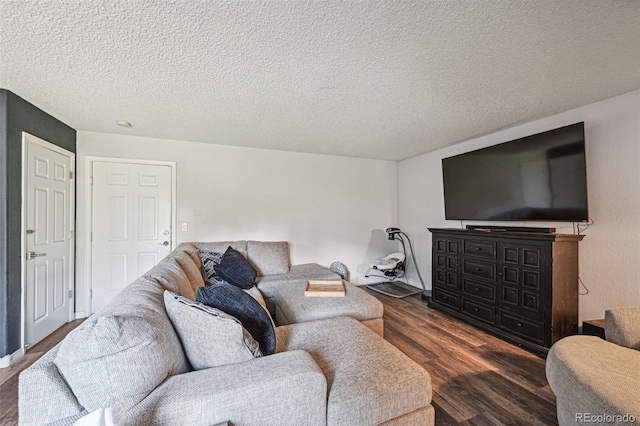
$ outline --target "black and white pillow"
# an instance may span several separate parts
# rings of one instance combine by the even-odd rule
[[[200,251],[199,249],[198,254],[201,261],[203,278],[205,286],[215,285],[223,282],[223,278],[220,278],[215,268],[220,264],[223,254],[218,252],[214,252]]]

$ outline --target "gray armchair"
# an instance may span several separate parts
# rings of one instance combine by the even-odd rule
[[[557,402],[557,415],[560,426],[582,424],[640,424],[640,306],[613,309],[605,312],[605,340],[593,336],[579,335],[567,337],[555,343],[549,351],[546,362],[546,375]]]

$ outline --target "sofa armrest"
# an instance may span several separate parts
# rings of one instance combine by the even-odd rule
[[[178,424],[215,424],[228,421],[235,425],[325,425],[326,418],[327,383],[324,375],[311,356],[306,351],[290,351],[251,360],[246,362],[190,372],[170,377],[128,413],[127,423],[163,425]]]
[[[62,343],[59,343],[32,365],[23,371],[19,376],[19,396],[18,400],[20,425],[40,425],[59,421],[59,424],[69,424],[88,413],[80,404],[55,365],[54,360]]]
[[[546,360],[546,374],[550,387],[556,396],[557,416],[560,426],[582,424],[585,413],[594,415],[629,416],[640,418],[640,395],[637,390],[640,382],[640,352],[611,343],[594,336],[575,335],[561,339],[551,347]]]
[[[606,340],[624,347],[633,349],[640,350],[640,306],[617,308],[605,311],[605,330]]]

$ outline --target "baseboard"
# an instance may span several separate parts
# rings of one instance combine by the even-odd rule
[[[1,358],[0,359],[0,369],[9,367],[18,360],[22,357],[24,356],[25,352],[23,348],[22,348],[11,354],[9,354]]]
[[[75,312],[75,319],[83,319],[87,317],[84,311],[78,311],[80,312]]]

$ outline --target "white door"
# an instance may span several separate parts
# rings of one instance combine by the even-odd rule
[[[73,217],[73,191],[71,174],[73,165],[73,154],[61,149],[51,150],[49,144],[36,138],[25,134],[26,181],[25,194],[25,225],[26,229],[25,242],[26,254],[25,267],[26,271],[25,294],[26,313],[25,318],[25,343],[30,347],[69,321],[72,310],[73,260],[73,237],[72,233]]]
[[[126,286],[154,266],[171,251],[172,231],[172,168],[167,165],[156,165],[94,161],[92,172],[92,241],[91,280],[92,292],[91,313],[95,312],[105,305]]]

